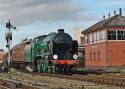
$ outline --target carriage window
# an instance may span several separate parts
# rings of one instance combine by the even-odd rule
[[[108,40],[116,40],[116,31],[115,30],[112,30],[108,31]]]

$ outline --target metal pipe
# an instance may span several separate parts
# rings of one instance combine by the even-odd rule
[[[106,47],[106,66],[108,66],[108,29],[106,32],[106,43],[105,41]]]
[[[8,34],[7,38],[8,36],[7,40],[8,50],[8,71],[10,71],[10,60],[11,62],[10,57],[10,43],[12,42],[10,42],[12,34],[11,36],[11,28],[10,19],[9,21],[6,25],[6,27],[8,28],[8,32],[7,36]]]
[[[122,17],[122,10],[123,9],[119,8],[119,13]]]

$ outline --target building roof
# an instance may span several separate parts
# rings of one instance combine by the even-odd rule
[[[85,34],[96,30],[100,29],[104,27],[114,27],[118,26],[116,27],[123,26],[121,27],[125,26],[125,17],[119,14],[116,15],[106,19],[104,19],[98,22],[92,26],[85,30],[80,33]]]

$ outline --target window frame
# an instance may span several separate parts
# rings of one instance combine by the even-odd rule
[[[90,52],[90,63],[92,60],[92,52]]]
[[[96,59],[96,52],[93,52],[93,61],[97,60]]]
[[[100,59],[101,55],[100,50],[98,50],[98,62],[100,62]]]
[[[108,31],[107,32],[107,39],[110,40],[117,40],[117,31],[115,30],[110,30]]]
[[[115,41],[120,41],[125,40],[125,29],[123,30],[119,30],[121,29],[117,30],[109,30],[107,32],[107,40],[114,40],[114,41],[117,40]],[[115,33],[115,39],[112,37],[112,35],[111,31],[114,31]],[[109,39],[109,35],[111,34],[111,37]],[[110,31],[110,33],[108,32]],[[112,39],[112,38],[113,38],[114,39]]]

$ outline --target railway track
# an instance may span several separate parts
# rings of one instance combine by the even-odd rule
[[[84,76],[83,72],[82,74],[68,74],[70,75],[66,74],[68,75],[60,74],[55,74],[57,75],[54,74],[40,73],[41,74],[37,73],[31,73],[34,75],[48,76],[53,77],[62,78],[74,80],[84,81],[97,83],[100,84],[112,85],[116,86],[125,87],[125,75],[118,74],[120,75],[105,73],[107,74],[101,73],[100,73],[95,74],[97,73],[92,74],[94,73],[90,74],[92,73],[88,74],[86,72]]]
[[[11,89],[2,85],[0,85],[0,89]]]
[[[29,83],[25,82],[21,82],[16,80],[4,78],[2,78],[4,77],[0,78],[0,89],[41,89],[37,86],[35,85],[37,84],[32,84],[31,82]]]
[[[31,73],[34,75],[48,76],[53,77],[62,78],[74,80],[84,81],[97,83],[100,84],[112,85],[116,86],[125,87],[125,75],[117,74],[119,75],[115,74],[106,73],[94,72],[91,73],[87,72],[82,73],[84,72],[81,73],[81,72],[77,74],[66,74],[68,75],[62,74],[55,74],[57,75],[54,74],[40,73],[41,74],[37,73]]]
[[[125,75],[121,75],[107,74],[99,74],[101,75],[95,74],[81,75],[80,74],[66,75],[56,74],[58,75],[50,74],[43,74],[43,76],[47,76],[60,78],[64,78],[74,80],[84,81],[97,83],[100,84],[113,85],[123,87],[125,87]]]
[[[0,76],[0,89],[40,89],[45,85],[42,83],[34,82],[31,80],[29,80],[29,81],[22,78],[18,75],[16,74],[11,74],[13,75],[7,74],[9,75]]]

